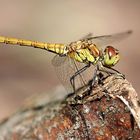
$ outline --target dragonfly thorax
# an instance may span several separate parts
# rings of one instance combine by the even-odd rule
[[[111,67],[117,64],[120,59],[119,51],[113,47],[111,46],[107,46],[104,51],[102,63],[104,66]]]
[[[101,53],[99,49],[98,49],[96,45],[89,41],[83,40],[79,41],[78,41],[70,44],[67,48],[68,48],[68,52],[67,55],[71,57],[73,59],[82,63],[89,63],[96,64],[100,57]]]
[[[91,45],[93,43],[91,41],[85,40],[81,40],[73,42],[68,45],[68,51],[70,52],[79,50],[84,49]]]

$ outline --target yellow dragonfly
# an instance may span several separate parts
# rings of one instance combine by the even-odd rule
[[[11,45],[27,46],[42,49],[56,54],[57,55],[53,58],[52,63],[55,67],[59,78],[68,90],[68,92],[74,92],[79,88],[87,84],[87,82],[93,78],[96,74],[94,71],[96,70],[103,71],[107,73],[120,74],[117,70],[113,69],[112,67],[117,64],[120,59],[120,55],[118,50],[111,46],[107,46],[128,36],[133,31],[125,31],[127,32],[123,32],[110,35],[96,36],[95,37],[90,34],[77,41],[68,44],[39,42],[35,41],[26,40],[1,36],[0,37],[0,43],[13,44]],[[105,48],[104,50],[102,49]]]

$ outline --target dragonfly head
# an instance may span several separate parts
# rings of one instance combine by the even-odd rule
[[[117,64],[120,59],[119,51],[113,47],[111,46],[107,46],[104,51],[104,55],[103,64],[104,66],[111,67]]]

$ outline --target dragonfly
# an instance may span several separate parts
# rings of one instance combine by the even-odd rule
[[[119,50],[110,45],[110,44],[123,39],[130,35],[133,32],[130,30],[127,31],[108,35],[94,36],[92,35],[94,34],[89,34],[82,38],[76,41],[67,44],[61,43],[50,43],[34,41],[27,40],[15,38],[0,36],[0,43],[10,44],[15,45],[31,47],[42,49],[56,54],[57,55],[53,58],[52,63],[54,66],[56,70],[56,72],[60,80],[64,85],[68,91],[69,92],[74,92],[79,88],[87,84],[89,80],[93,79],[94,82],[96,75],[97,71],[101,71],[112,74],[116,74],[121,75],[121,73],[111,67],[115,66],[118,63],[120,59],[120,55]]]

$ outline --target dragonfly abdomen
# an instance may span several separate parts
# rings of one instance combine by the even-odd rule
[[[59,54],[64,54],[66,50],[65,49],[65,45],[63,44],[56,44],[56,43],[54,44],[41,42],[26,40],[14,38],[11,38],[0,36],[0,43],[10,44],[15,45],[25,46],[38,48],[43,49]]]
[[[10,44],[15,45],[27,46],[34,47],[42,48],[42,49],[47,45],[44,43],[38,42],[26,40],[18,39],[14,38],[10,38],[1,36],[0,39],[0,43]]]
[[[51,52],[53,52],[57,54],[61,54],[59,55],[63,54],[66,54],[67,53],[66,46],[63,44],[51,44],[47,43],[49,44],[44,48],[47,50]]]

